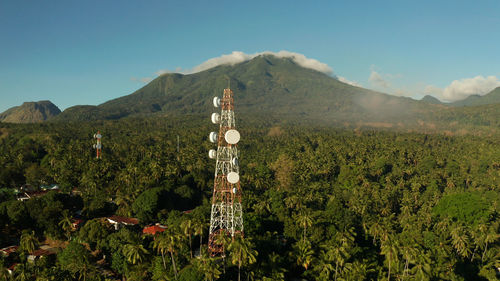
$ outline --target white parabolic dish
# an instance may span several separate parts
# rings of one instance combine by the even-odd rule
[[[219,107],[220,105],[220,98],[218,97],[214,97],[213,99],[213,103],[214,107]]]
[[[237,130],[231,129],[232,130],[228,130],[225,134],[225,139],[227,143],[232,144],[236,144],[239,142],[240,138],[240,134]]]
[[[97,139],[98,137],[98,139],[102,137],[102,135],[101,134],[97,134],[96,137]]]
[[[211,132],[209,136],[209,140],[213,143],[217,142],[217,133],[215,132]]]
[[[209,158],[214,159],[216,158],[216,151],[214,149],[210,149],[209,152]]]
[[[211,116],[211,120],[213,124],[216,124],[220,122],[220,115],[217,113],[213,113]]]
[[[235,172],[230,172],[227,176],[227,178],[228,182],[232,184],[237,184],[235,183],[239,182],[239,174]]]

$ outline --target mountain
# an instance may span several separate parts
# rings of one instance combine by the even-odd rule
[[[424,96],[421,100],[421,101],[426,102],[432,104],[443,104],[440,100],[430,95],[428,95]]]
[[[238,118],[243,122],[259,122],[266,126],[278,123],[299,123],[315,126],[330,126],[352,128],[376,128],[414,131],[456,133],[460,134],[497,131],[500,126],[500,104],[492,104],[480,106],[456,107],[445,104],[432,104],[437,102],[429,97],[422,101],[389,95],[349,85],[331,76],[299,65],[289,58],[279,58],[272,55],[260,55],[248,61],[233,65],[222,65],[197,73],[186,75],[175,73],[161,75],[140,89],[129,95],[117,98],[96,106],[76,106],[68,108],[52,121],[65,121],[113,120],[128,117],[142,117],[146,116],[174,118],[207,118],[213,112],[212,97],[221,95],[224,88],[230,87],[234,92],[235,104]],[[496,96],[496,90],[486,96]]]
[[[282,119],[307,120],[317,120],[322,122],[342,124],[346,122],[387,122],[413,120],[429,107],[429,105],[409,98],[392,96],[349,85],[339,81],[335,78],[325,74],[299,65],[289,58],[280,58],[270,55],[261,55],[251,60],[233,65],[222,65],[197,73],[186,75],[175,73],[161,75],[132,94],[112,100],[97,106],[77,106],[68,108],[56,120],[80,120],[117,119],[129,116],[141,116],[153,114],[169,116],[179,116],[189,114],[209,114],[214,110],[211,101],[213,96],[220,96],[223,89],[230,85],[235,94],[235,102],[238,114],[262,116],[278,116]]]
[[[50,119],[60,114],[61,113],[60,109],[51,102],[47,100],[43,101],[33,102],[25,102],[20,106],[13,107],[0,114],[0,122],[17,123],[33,123],[42,122]]]
[[[500,87],[497,87],[497,88],[493,90],[489,93],[485,95],[481,96],[482,95],[472,95],[462,100],[451,103],[450,105],[459,107],[460,106],[477,106],[482,105],[495,104],[500,103]]]

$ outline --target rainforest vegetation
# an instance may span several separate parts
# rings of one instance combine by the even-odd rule
[[[16,252],[0,258],[0,280],[239,280],[437,280],[497,280],[500,260],[499,224],[500,182],[500,138],[496,136],[450,136],[438,133],[430,134],[364,130],[345,130],[297,125],[281,125],[261,123],[237,124],[242,136],[239,145],[245,236],[233,240],[221,237],[226,253],[224,258],[210,258],[206,251],[215,160],[208,159],[207,152],[214,145],[208,141],[208,133],[219,128],[197,118],[172,119],[160,118],[128,118],[119,120],[71,123],[50,123],[19,125],[0,123],[0,248],[19,244]],[[24,184],[35,186],[58,184],[61,190],[18,202],[14,189]],[[113,215],[137,218],[140,224],[115,230],[104,218]],[[56,254],[28,262],[27,257],[42,244],[58,245]],[[96,159],[92,137],[99,129],[103,137],[102,159]],[[143,227],[155,223],[166,225],[166,230],[153,236],[142,234]],[[75,217],[85,221],[78,229],[70,226]]]

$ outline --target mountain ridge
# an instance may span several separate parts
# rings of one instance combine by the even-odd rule
[[[356,119],[368,119],[381,122],[400,115],[407,116],[423,110],[424,105],[410,98],[397,97],[346,84],[324,73],[299,66],[290,58],[280,58],[270,55],[260,55],[248,61],[233,65],[222,65],[200,72],[186,75],[175,73],[161,75],[143,87],[131,94],[111,100],[97,106],[77,106],[66,109],[57,119],[61,120],[71,120],[78,117],[84,120],[101,119],[117,119],[130,116],[138,116],[154,114],[172,115],[187,114],[207,114],[211,112],[210,100],[215,95],[219,95],[229,84],[235,93],[236,105],[240,113],[286,115],[309,119],[340,122]],[[404,104],[405,109],[397,108]]]
[[[0,121],[8,123],[37,123],[52,119],[53,118],[61,113],[61,110],[49,100],[43,100],[36,102],[24,102],[22,105],[13,107],[8,109],[2,113],[0,113]]]

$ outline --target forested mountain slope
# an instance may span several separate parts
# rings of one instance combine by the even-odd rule
[[[49,101],[40,101],[36,102],[25,102],[20,106],[13,107],[0,114],[0,122],[19,123],[36,123],[45,121],[50,119],[56,116],[61,112],[59,108]]]

